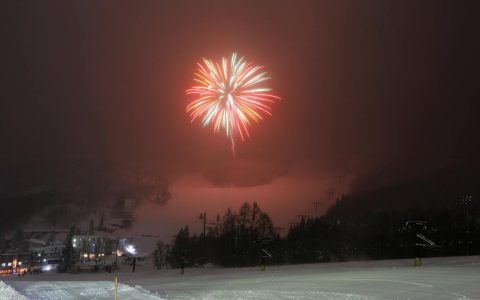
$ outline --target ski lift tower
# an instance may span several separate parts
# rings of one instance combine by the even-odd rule
[[[254,241],[254,243],[259,244],[261,249],[259,253],[260,257],[261,272],[266,270],[266,265],[267,259],[271,259],[273,257],[271,253],[268,250],[264,249],[268,247],[266,246],[273,242],[273,240],[269,239],[261,239],[263,240],[258,240]]]
[[[407,221],[402,229],[402,231],[410,232],[413,236],[414,244],[415,266],[422,266],[421,253],[421,248],[440,248],[433,241],[426,237],[426,234],[431,232],[434,230],[429,226],[429,222],[425,221]]]

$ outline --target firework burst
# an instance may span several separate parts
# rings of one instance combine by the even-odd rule
[[[253,66],[252,63],[247,63],[243,57],[239,58],[235,52],[229,58],[222,58],[221,63],[215,63],[210,60],[203,59],[203,63],[197,63],[198,69],[193,79],[197,84],[186,91],[187,95],[194,95],[194,100],[188,104],[186,111],[191,117],[191,123],[200,118],[204,127],[211,125],[216,134],[221,130],[225,131],[226,136],[230,138],[232,146],[232,152],[235,153],[235,140],[238,136],[243,140],[249,136],[248,128],[253,122],[258,123],[263,119],[263,115],[271,115],[270,104],[281,98],[270,93],[271,89],[262,85],[269,78],[263,66]]]

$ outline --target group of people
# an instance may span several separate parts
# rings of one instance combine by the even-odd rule
[[[25,269],[23,269],[23,271],[17,273],[18,276],[22,276],[20,275],[26,276],[28,272],[30,275],[37,275],[41,273],[41,269],[37,268],[28,268],[28,271]]]

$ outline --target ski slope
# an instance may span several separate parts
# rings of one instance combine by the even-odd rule
[[[264,273],[257,268],[238,268],[234,269],[214,268],[186,269],[184,276],[177,270],[156,270],[146,269],[130,274],[126,268],[116,274],[119,279],[119,299],[350,299],[354,300],[379,299],[480,299],[480,256],[433,258],[424,259],[423,267],[413,267],[413,260],[392,260],[296,265],[268,267]],[[12,277],[0,277],[0,299],[113,299],[113,282],[114,274],[101,273],[97,274],[65,274],[51,273],[34,276]],[[7,298],[13,293],[17,293],[18,297]]]
[[[0,281],[0,299],[16,300],[37,299],[113,299],[114,295],[114,286],[112,282],[108,281],[17,281],[10,285],[7,285]],[[119,284],[117,291],[119,299],[162,299],[153,295],[139,287],[133,287],[123,284]]]

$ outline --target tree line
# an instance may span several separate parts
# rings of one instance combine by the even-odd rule
[[[274,252],[280,249],[281,239],[278,232],[275,230],[273,222],[267,213],[261,210],[257,203],[250,204],[247,202],[240,207],[238,211],[227,210],[223,217],[217,216],[216,221],[206,230],[205,234],[198,235],[190,233],[188,226],[180,229],[174,240],[172,247],[166,251],[166,260],[168,264],[174,267],[178,267],[183,264],[186,266],[200,266],[207,263],[211,263],[228,267],[241,266],[252,266],[258,264],[259,256],[263,248],[267,247]],[[279,262],[280,253],[274,253],[273,257]]]
[[[322,216],[300,218],[299,222],[290,227],[285,236],[280,236],[270,217],[256,204],[244,203],[237,211],[227,210],[222,217],[218,216],[213,226],[209,227],[205,234],[191,234],[188,226],[181,228],[175,237],[172,246],[167,248],[162,244],[161,253],[165,253],[166,261],[171,267],[188,266],[200,266],[210,263],[227,267],[239,267],[259,265],[264,248],[271,255],[268,259],[268,264],[289,264],[374,259],[394,259],[414,257],[414,245],[423,241],[405,227],[407,221],[426,221],[429,225],[429,230],[423,234],[436,244],[432,247],[423,247],[422,256],[444,256],[480,254],[480,216],[478,206],[467,207],[459,200],[457,205],[436,206],[435,210],[427,205],[410,205],[393,209],[379,204],[386,200],[380,195],[343,196]]]

